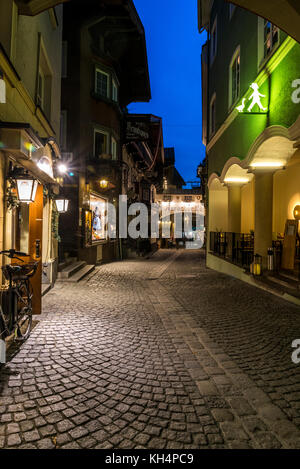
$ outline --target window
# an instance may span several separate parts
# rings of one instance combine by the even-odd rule
[[[94,132],[94,156],[98,158],[103,154],[107,154],[108,134],[104,132],[96,130]]]
[[[46,49],[44,45],[43,39],[39,33],[39,42],[40,46],[39,53],[39,66],[37,70],[36,81],[36,103],[43,111],[45,115],[51,123],[52,89],[52,78],[53,74],[51,65]]]
[[[107,206],[107,201],[101,197],[90,194],[90,205],[92,213],[91,221],[92,237],[92,242],[97,242],[103,240],[107,238],[106,214]]]
[[[230,3],[229,6],[229,18],[231,19],[235,11],[236,7],[236,5]]]
[[[118,87],[115,81],[116,80],[112,80],[112,100],[116,102],[118,102]]]
[[[97,68],[96,70],[95,77],[95,90],[96,94],[100,95],[106,98],[109,98],[109,74],[108,74]]]
[[[115,160],[117,159],[117,144],[116,140],[112,137],[111,142],[111,149],[112,159]]]
[[[210,107],[210,136],[214,135],[216,131],[216,94],[214,94],[211,100]]]
[[[233,57],[230,67],[230,77],[229,84],[230,82],[229,97],[229,107],[230,107],[235,104],[235,103],[238,99],[240,94],[240,48],[238,48]]]
[[[266,19],[264,22],[264,58],[266,58],[272,51],[276,45],[279,41],[279,28],[268,21]]]
[[[216,56],[217,52],[217,19],[215,19],[211,32],[211,38],[210,42],[211,52],[211,62],[213,62]]]

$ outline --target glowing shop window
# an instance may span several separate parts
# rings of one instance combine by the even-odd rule
[[[90,206],[92,213],[92,242],[102,241],[106,239],[106,222],[105,218],[106,212],[106,207],[107,203],[105,199],[102,198],[95,195],[90,195]]]

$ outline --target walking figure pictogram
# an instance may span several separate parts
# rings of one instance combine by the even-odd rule
[[[255,83],[254,82],[251,86],[251,87],[253,90],[253,92],[249,99],[250,101],[252,98],[252,102],[250,105],[248,109],[248,112],[251,112],[253,108],[256,104],[258,105],[261,111],[267,111],[267,108],[264,108],[261,102],[261,98],[266,96],[259,92],[259,86]]]

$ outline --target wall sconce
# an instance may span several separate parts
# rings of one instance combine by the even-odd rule
[[[100,181],[100,186],[102,189],[106,189],[108,186],[108,181],[104,179]]]
[[[300,220],[300,205],[296,205],[298,206],[295,206],[293,213],[295,220]]]
[[[59,213],[66,213],[68,211],[69,201],[68,199],[62,198],[58,198],[55,200],[57,209]]]
[[[29,176],[23,175],[25,176],[22,176],[16,177],[17,192],[19,201],[24,203],[28,203],[28,204],[35,201],[35,198],[38,185],[38,181]]]

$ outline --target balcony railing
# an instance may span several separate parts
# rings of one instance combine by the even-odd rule
[[[242,267],[248,268],[253,261],[254,257],[254,234],[229,233],[219,232],[210,232],[210,252],[235,264]]]

